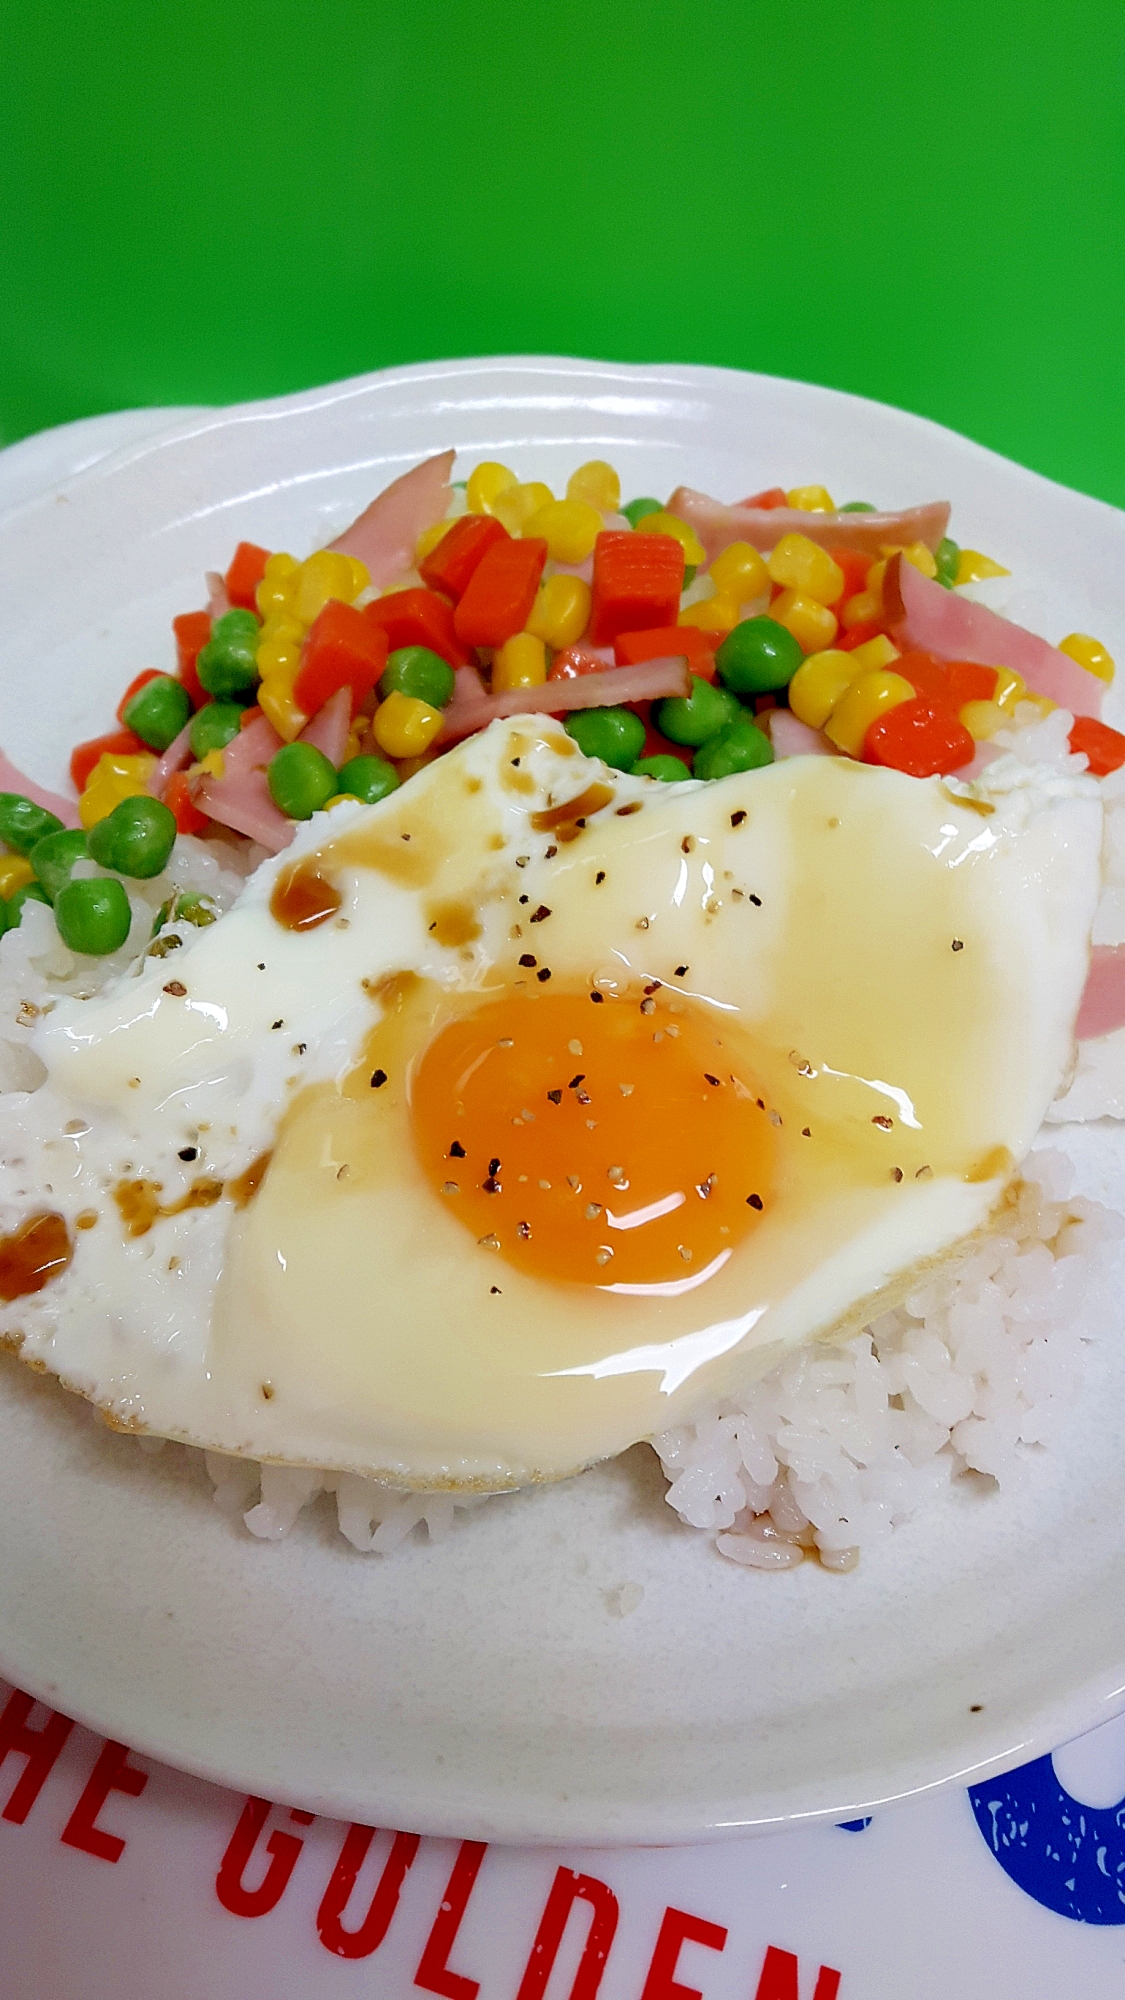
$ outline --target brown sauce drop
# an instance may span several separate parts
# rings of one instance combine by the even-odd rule
[[[53,1278],[61,1274],[71,1260],[72,1247],[64,1218],[56,1212],[42,1212],[31,1217],[14,1232],[0,1238],[0,1300],[6,1303],[39,1291]]]
[[[245,1207],[258,1191],[264,1179],[272,1157],[272,1150],[259,1155],[242,1174],[226,1183],[226,1191],[239,1208]]]
[[[427,929],[440,946],[455,947],[471,943],[481,935],[481,925],[477,914],[468,903],[452,899],[432,903],[426,910]]]
[[[577,823],[610,804],[616,795],[613,788],[597,780],[580,794],[562,805],[542,810],[531,815],[530,825],[535,832],[557,832],[561,841],[566,842],[574,839],[581,830]]]
[[[290,931],[303,932],[316,928],[337,914],[342,902],[341,892],[320,874],[312,858],[288,865],[279,875],[270,899],[270,910],[275,920]]]
[[[188,1191],[174,1202],[165,1205],[160,1203],[161,1184],[141,1179],[121,1182],[112,1190],[127,1236],[137,1238],[147,1234],[158,1219],[165,1219],[195,1208],[214,1206],[223,1194],[223,1182],[210,1177],[202,1177],[192,1182]]]

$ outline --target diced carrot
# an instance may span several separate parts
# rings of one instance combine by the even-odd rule
[[[1086,754],[1091,774],[1100,778],[1120,768],[1125,762],[1125,735],[1090,716],[1079,716],[1075,721],[1069,735],[1071,752]]]
[[[994,700],[998,677],[996,668],[969,661],[950,661],[943,663],[949,685],[949,697],[952,707],[958,711],[969,702]],[[894,662],[895,671],[899,671],[899,662]]]
[[[867,621],[855,626],[840,634],[834,643],[839,650],[851,651],[881,633],[883,628],[879,622]]]
[[[840,603],[865,589],[866,576],[872,560],[870,555],[845,548],[831,547],[827,552],[843,572],[845,579],[844,591],[836,602]]]
[[[953,709],[942,703],[918,697],[886,711],[867,731],[863,755],[866,762],[886,766],[917,778],[953,773],[971,761],[975,751],[974,740]]]
[[[354,715],[380,679],[387,662],[388,640],[386,631],[367,618],[363,612],[338,600],[330,600],[322,609],[305,637],[292,694],[299,710],[313,717],[336,692],[345,686],[351,689],[351,711]]]
[[[69,767],[72,781],[78,793],[84,790],[89,775],[103,754],[124,755],[146,754],[149,748],[130,729],[124,728],[80,743],[72,750]]]
[[[549,680],[571,679],[588,674],[604,672],[607,664],[603,654],[581,641],[556,653],[547,676]]]
[[[196,611],[180,615],[172,620],[172,626],[177,648],[178,676],[187,690],[196,710],[211,699],[199,681],[196,666],[198,654],[210,640],[212,619],[208,611]]]
[[[115,712],[118,722],[124,723],[124,711],[137,693],[153,679],[160,677],[157,669],[147,669],[141,671],[127,687],[118,704]]]
[[[231,606],[257,612],[256,591],[263,578],[270,551],[248,542],[240,542],[224,579],[227,595]]]
[[[179,833],[198,835],[206,831],[211,822],[195,805],[190,795],[187,772],[179,771],[170,777],[165,788],[164,801],[173,813]]]
[[[603,531],[595,538],[591,609],[587,635],[591,645],[606,645],[621,633],[676,625],[685,564],[682,543],[668,535]]]
[[[619,665],[629,665],[656,658],[684,656],[688,659],[692,674],[713,683],[715,679],[714,653],[722,635],[704,632],[699,627],[673,625],[619,633],[614,640],[615,661]]]
[[[507,532],[499,520],[491,516],[469,514],[457,520],[418,567],[423,584],[457,602],[463,594],[474,571],[488,549],[495,543],[509,539]]]
[[[454,612],[446,599],[429,590],[418,587],[390,593],[368,604],[361,615],[386,634],[388,650],[393,651],[412,645],[421,645],[435,652],[454,668],[470,665],[473,657],[470,649],[458,638],[454,625]]]
[[[533,607],[548,550],[547,540],[536,537],[518,540],[494,540],[473,571],[454,614],[454,631],[464,646],[495,647],[524,630]]]
[[[922,651],[908,651],[892,662],[893,670],[913,686],[918,696],[958,710],[963,702],[953,700],[950,682],[945,663]]]
[[[766,489],[735,504],[743,507],[768,510],[787,507],[788,503],[786,490],[779,487]]]

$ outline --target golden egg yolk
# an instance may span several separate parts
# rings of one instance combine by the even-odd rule
[[[585,990],[490,1000],[444,1025],[415,1062],[409,1089],[414,1144],[432,1187],[477,1240],[537,1277],[602,1286],[679,1289],[718,1270],[769,1204],[773,1130],[750,1075],[731,1061],[719,1016],[699,1003],[638,993],[593,1004]]]

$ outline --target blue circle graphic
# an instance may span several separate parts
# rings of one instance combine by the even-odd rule
[[[1015,1883],[1041,1905],[1075,1921],[1101,1925],[1125,1925],[1125,1797],[1112,1808],[1092,1809],[1073,1799],[1058,1781],[1050,1754],[986,1784],[969,1788],[969,1798],[979,1829],[1000,1864]]]

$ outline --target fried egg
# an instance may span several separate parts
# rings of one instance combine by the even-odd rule
[[[4,1129],[0,1221],[16,1233],[40,1210],[65,1231],[54,1276],[3,1309],[6,1340],[128,1426],[255,1459],[362,1472],[408,1486],[492,1490],[563,1476],[715,1405],[800,1343],[855,1329],[953,1246],[986,1224],[1068,1069],[1100,877],[1101,809],[1093,782],[1032,771],[967,788],[828,758],[799,758],[709,784],[658,785],[587,760],[553,721],[496,722],[375,807],[339,804],[256,872],[232,911],[89,1001],[61,1000],[33,1036],[47,1078]]]

